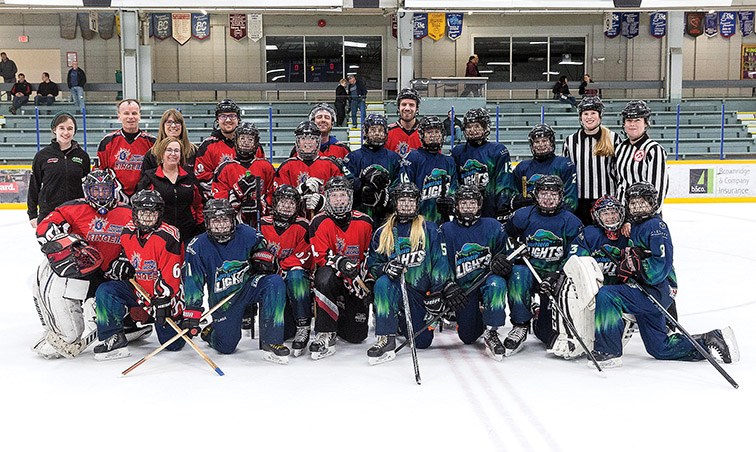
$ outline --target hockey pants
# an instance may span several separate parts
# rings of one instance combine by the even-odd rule
[[[287,304],[285,312],[285,337],[289,338],[294,336],[298,322],[302,322],[306,321],[308,326],[312,317],[312,303],[309,274],[305,270],[299,269],[293,269],[286,272],[283,278],[286,286]]]
[[[368,310],[366,302],[357,297],[347,290],[342,279],[337,276],[335,271],[330,266],[325,266],[318,269],[315,274],[314,286],[315,298],[315,331],[320,332],[335,332],[344,340],[351,343],[360,343],[366,339],[368,330]]]
[[[507,292],[507,280],[498,275],[490,275],[479,289],[470,294],[464,307],[456,311],[456,319],[458,326],[458,335],[464,344],[472,344],[484,333],[486,326],[499,328],[505,324],[505,304]]]
[[[537,291],[538,287],[529,268],[524,265],[514,265],[513,269],[508,279],[508,298],[511,312],[510,317],[513,325],[519,325],[528,323],[532,319],[531,302],[533,294]]]

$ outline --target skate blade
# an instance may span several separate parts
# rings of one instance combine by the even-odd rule
[[[95,354],[95,360],[100,361],[105,361],[118,359],[125,358],[131,356],[131,354],[127,347],[123,347],[109,352]]]
[[[517,347],[513,349],[507,348],[505,346],[505,352],[504,356],[507,357],[511,356],[517,353],[522,350],[524,346],[524,342]]]
[[[263,359],[270,362],[277,364],[284,365],[288,364],[289,360],[289,356],[280,356],[273,354],[275,353],[268,352],[264,352]]]
[[[128,342],[131,342],[139,340],[143,340],[150,336],[153,330],[152,325],[145,325],[136,330],[124,333]]]
[[[385,353],[379,357],[368,357],[368,361],[370,365],[376,365],[384,363],[391,361],[395,359],[396,355],[395,351],[391,351]]]
[[[621,357],[611,358],[604,361],[597,362],[602,370],[606,369],[617,368],[622,367],[623,363]],[[595,367],[593,362],[589,358],[587,363],[587,367],[591,368]]]
[[[294,357],[298,357],[304,354],[305,350],[305,348],[301,348],[303,349],[292,349],[292,356]]]
[[[731,360],[730,363],[735,363],[739,361],[740,357],[739,348],[732,328],[728,326],[724,329],[721,330],[725,342],[728,346]]]
[[[504,355],[500,355],[496,354],[490,349],[487,346],[485,350],[488,356],[493,359],[500,362],[501,361],[503,361]]]
[[[330,356],[334,354],[335,352],[335,347],[331,346],[333,347],[328,347],[325,351],[321,352],[311,352],[311,358],[314,360],[319,360]]]

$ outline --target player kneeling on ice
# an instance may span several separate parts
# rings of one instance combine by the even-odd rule
[[[314,264],[318,267],[314,279],[315,311],[315,329],[318,333],[309,346],[312,359],[318,360],[335,354],[336,335],[351,343],[361,343],[368,335],[368,307],[372,290],[372,280],[367,277],[365,262],[373,227],[370,217],[352,208],[353,194],[352,185],[345,176],[337,176],[328,180],[325,185],[325,210],[313,218],[310,225],[310,240],[312,247]]]
[[[189,329],[189,336],[199,335],[204,291],[207,285],[209,309],[223,299],[233,294],[226,304],[213,313],[213,322],[201,331],[201,337],[220,353],[227,354],[233,353],[241,339],[242,320],[246,306],[259,302],[261,341],[264,359],[275,363],[284,364],[288,362],[289,349],[284,345],[284,312],[286,300],[286,287],[279,273],[278,262],[261,233],[246,224],[236,224],[236,213],[227,199],[212,199],[207,202],[204,211],[206,231],[195,238],[187,245],[183,270],[185,305],[182,327]]]
[[[375,279],[374,306],[376,342],[367,352],[370,364],[376,364],[392,360],[395,356],[397,331],[406,336],[405,322],[399,322],[399,316],[404,317],[401,278],[405,283],[413,330],[419,332],[425,327],[425,316],[445,309],[445,302],[452,310],[460,307],[467,301],[457,283],[451,282],[452,275],[436,225],[419,214],[420,204],[420,192],[413,183],[401,183],[391,191],[391,197],[394,211],[373,236],[368,259],[369,272]],[[416,347],[420,349],[429,348],[433,338],[433,331],[426,329],[416,337]]]
[[[486,278],[481,286],[465,297],[463,306],[456,309],[457,332],[461,340],[466,344],[472,344],[483,334],[486,347],[486,353],[495,360],[502,360],[505,350],[496,330],[505,324],[505,308],[507,288],[506,278],[512,270],[512,263],[507,260],[505,251],[507,236],[503,225],[493,218],[480,218],[484,200],[480,190],[476,185],[461,185],[455,195],[454,220],[443,224],[440,228],[442,241],[446,244],[446,251],[450,265],[454,270],[454,278],[465,293],[481,278]]]
[[[617,367],[621,365],[623,329],[623,312],[635,315],[646,351],[656,359],[695,361],[706,359],[682,333],[668,334],[666,323],[667,318],[659,308],[657,303],[666,309],[672,302],[669,279],[673,263],[673,247],[668,226],[656,212],[658,207],[658,193],[653,185],[645,182],[633,183],[625,193],[627,220],[632,224],[629,246],[623,249],[618,262],[617,276],[624,284],[608,285],[601,288],[596,296],[595,342],[593,353],[602,367]],[[718,361],[729,363],[739,361],[739,351],[732,329],[727,327],[691,337]]]
[[[37,228],[37,238],[46,256],[45,261],[39,266],[33,291],[34,301],[46,333],[32,348],[35,352],[47,359],[62,357],[73,358],[85,350],[96,338],[94,300],[96,288],[108,277],[115,277],[122,271],[128,270],[118,258],[121,251],[120,243],[122,228],[130,221],[132,213],[129,207],[116,201],[115,194],[115,176],[109,170],[95,170],[86,175],[83,182],[84,198],[68,202],[60,206],[39,222]],[[149,334],[152,326],[134,327],[133,336]]]
[[[132,197],[132,220],[123,229],[121,235],[122,254],[119,258],[128,270],[120,273],[118,280],[103,282],[96,291],[96,304],[98,337],[103,342],[94,348],[95,360],[107,360],[128,357],[130,353],[127,346],[128,340],[124,332],[123,318],[128,310],[133,319],[143,322],[155,321],[157,337],[162,344],[175,336],[175,331],[166,324],[166,318],[178,318],[182,313],[180,271],[183,260],[183,252],[178,229],[163,222],[164,202],[160,194],[152,190],[141,190]],[[138,284],[150,299],[139,299],[132,283]],[[177,341],[166,348],[172,351],[181,350],[185,341]]]

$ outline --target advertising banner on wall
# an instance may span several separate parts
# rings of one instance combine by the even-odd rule
[[[229,33],[232,38],[238,41],[246,37],[247,35],[247,14],[229,14]]]
[[[445,34],[446,21],[446,17],[445,13],[428,13],[428,36],[435,41],[440,40]]]
[[[706,161],[680,163],[676,162],[669,164],[669,175],[670,185],[667,199],[682,198],[696,199],[712,201],[731,199],[748,200],[756,199],[756,161],[741,161],[716,162]]]
[[[460,38],[462,34],[463,22],[464,13],[446,13],[447,31],[447,37],[452,40],[456,40]]]
[[[650,35],[656,38],[661,38],[666,35],[667,27],[667,12],[655,12],[650,14]]]
[[[172,37],[181,45],[183,45],[190,40],[192,35],[191,18],[191,13],[172,13],[171,20],[172,18]]]

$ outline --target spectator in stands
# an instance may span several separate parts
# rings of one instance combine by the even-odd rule
[[[181,142],[181,145],[183,161],[182,166],[188,171],[193,173],[196,151],[196,146],[189,141],[188,134],[183,116],[181,112],[175,109],[168,109],[162,114],[156,143],[160,143],[166,138],[170,137],[175,138]],[[148,170],[157,168],[159,166],[155,153],[155,146],[145,155],[142,167],[142,176]]]
[[[579,86],[579,96],[597,96],[597,90],[593,89],[588,89],[588,84],[593,82],[589,74],[585,73],[583,76],[582,81]]]
[[[335,105],[336,117],[336,126],[341,127],[343,126],[346,115],[346,110],[349,99],[349,94],[347,90],[347,80],[343,78],[339,81],[339,84],[336,89]]]
[[[59,89],[57,84],[50,80],[49,72],[42,72],[42,81],[37,88],[37,94],[35,97],[35,105],[40,106],[44,105],[48,106],[52,106],[59,93]]]
[[[360,110],[360,116],[361,122],[364,118],[366,113],[366,105],[367,89],[364,80],[357,79],[356,74],[351,74],[347,77],[349,84],[349,91],[350,107],[352,123],[352,127],[358,127],[357,116],[357,111]]]
[[[87,81],[85,72],[78,66],[78,61],[73,61],[67,76],[67,85],[70,89],[71,99],[77,109],[83,109],[85,106],[84,87]]]
[[[13,97],[12,104],[10,112],[15,115],[18,109],[23,105],[27,104],[32,91],[32,87],[30,83],[26,81],[24,73],[18,73],[18,79],[11,89],[11,93]]]
[[[17,70],[17,67],[14,61],[9,59],[5,52],[0,52],[0,76],[2,76],[4,83],[15,83]],[[12,99],[12,94],[8,91],[6,93],[8,101]]]
[[[77,126],[75,118],[69,113],[61,112],[54,117],[51,123],[51,129],[53,136],[52,142],[37,153],[33,159],[31,176],[29,182],[27,202],[27,211],[32,228],[36,230],[38,219],[42,219],[59,206],[68,201],[84,197],[82,186],[82,180],[90,171],[90,159],[88,155],[74,139]]]
[[[577,102],[574,96],[571,95],[568,85],[568,80],[567,76],[562,75],[552,88],[552,91],[554,95],[554,99],[559,101],[563,103],[569,103],[573,108],[577,108]]]
[[[478,66],[479,59],[476,53],[470,56],[468,61],[466,65],[465,77],[480,77],[481,75],[479,71]],[[465,97],[469,94],[475,96],[479,95],[479,86],[476,84],[468,83],[460,95],[461,97]]]
[[[452,110],[448,110],[447,117],[443,122],[445,133],[446,138],[445,139],[446,144],[449,144],[451,142],[452,128]],[[454,120],[454,143],[460,143],[463,137],[462,130],[463,125],[458,115],[455,115]]]

